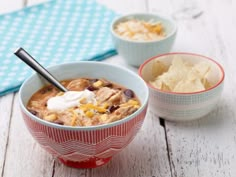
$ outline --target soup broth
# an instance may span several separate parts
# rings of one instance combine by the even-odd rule
[[[65,86],[69,91],[67,92],[61,92],[51,85],[48,85],[42,88],[32,95],[28,103],[27,108],[31,113],[40,118],[47,121],[58,124],[62,125],[77,126],[92,126],[110,123],[124,118],[128,116],[137,111],[140,106],[140,102],[139,100],[133,91],[115,83],[104,79],[82,78],[75,78],[77,79],[65,80],[61,81],[61,84]]]

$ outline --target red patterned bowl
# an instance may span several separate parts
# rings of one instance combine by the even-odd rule
[[[104,78],[126,87],[132,89],[140,100],[142,105],[140,109],[131,115],[121,120],[104,125],[85,127],[76,127],[57,125],[43,120],[30,113],[26,108],[27,103],[32,95],[34,93],[47,83],[38,74],[34,74],[24,82],[19,91],[19,101],[25,123],[28,129],[37,142],[47,151],[66,165],[78,168],[94,168],[106,164],[113,156],[119,152],[130,143],[140,129],[146,114],[149,92],[145,82],[136,74],[126,69],[109,64],[98,62],[78,62],[58,65],[47,69],[59,80],[82,77],[99,78]]]

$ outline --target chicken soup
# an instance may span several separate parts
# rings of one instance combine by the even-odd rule
[[[77,79],[67,80],[61,81],[61,84],[65,86],[69,91],[67,92],[61,92],[51,85],[48,85],[42,88],[34,94],[30,99],[28,103],[27,108],[31,113],[40,118],[47,121],[62,125],[77,126],[92,126],[110,123],[124,118],[128,116],[138,110],[141,105],[139,100],[133,91],[122,86],[104,79],[78,78]]]

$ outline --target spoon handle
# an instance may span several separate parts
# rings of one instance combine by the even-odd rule
[[[38,73],[43,76],[46,80],[52,84],[60,90],[64,92],[68,91],[62,84],[61,85],[57,79],[56,79],[42,66],[28,53],[22,48],[18,48],[14,54]]]

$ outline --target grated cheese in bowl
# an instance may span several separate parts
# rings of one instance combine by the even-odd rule
[[[146,21],[134,19],[131,19],[126,21],[118,23],[114,30],[117,34],[124,38],[129,40],[142,41],[151,41],[160,40],[164,38],[165,38],[166,35],[164,31],[164,28],[161,22],[154,22],[153,20],[147,21],[149,22]]]

